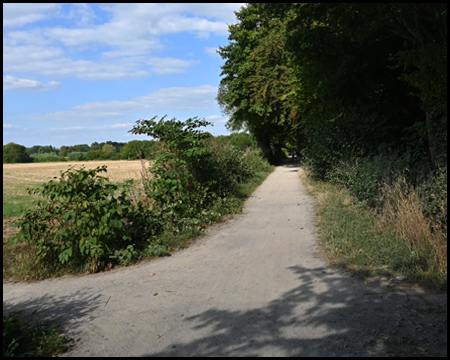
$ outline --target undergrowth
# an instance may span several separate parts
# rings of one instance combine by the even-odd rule
[[[425,216],[418,196],[412,187],[407,185],[403,177],[383,186],[383,195],[376,211],[368,207],[366,203],[356,200],[347,189],[341,186],[311,178],[305,170],[301,169],[299,173],[309,192],[316,198],[317,214],[317,223],[321,236],[321,243],[331,263],[349,270],[355,274],[364,277],[375,275],[390,277],[405,276],[407,282],[419,284],[435,288],[446,289],[447,283],[447,258],[446,247],[447,241],[445,233],[430,225],[430,220]]]
[[[29,318],[22,311],[18,311],[7,315],[3,315],[3,357],[52,357],[67,351],[67,344],[71,339],[61,335],[57,329],[53,328],[44,330],[40,327],[35,310]]]
[[[105,165],[91,170],[70,168],[61,174],[59,180],[51,181],[40,187],[28,190],[30,195],[39,195],[32,209],[27,210],[14,224],[20,229],[16,235],[4,237],[3,260],[3,279],[36,280],[72,273],[92,273],[107,270],[117,266],[129,265],[145,259],[166,255],[171,252],[185,247],[211,223],[219,221],[223,215],[239,213],[246,198],[274,169],[261,156],[257,149],[239,150],[229,143],[223,142],[217,143],[212,136],[197,129],[209,123],[196,119],[189,119],[184,122],[174,119],[157,121],[153,120],[139,120],[131,132],[146,133],[161,141],[162,147],[154,154],[155,160],[147,167],[143,161],[141,184],[131,181],[115,184],[100,174],[108,172]]]

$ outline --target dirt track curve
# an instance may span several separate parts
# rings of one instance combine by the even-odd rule
[[[313,198],[308,195],[298,176],[298,165],[286,164],[277,168],[246,202],[244,213],[215,228],[189,248],[166,257],[119,270],[92,275],[57,279],[27,284],[3,284],[3,312],[16,310],[39,311],[41,322],[58,326],[74,340],[74,348],[63,356],[360,356],[417,355],[446,356],[446,297],[395,286],[391,288],[380,282],[368,285],[341,271],[327,268],[324,260],[317,256],[317,237],[314,222]]]

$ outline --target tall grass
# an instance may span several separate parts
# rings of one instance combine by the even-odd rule
[[[447,288],[447,246],[446,231],[442,232],[443,223],[431,226],[430,219],[425,216],[419,196],[412,186],[408,184],[404,177],[400,177],[395,181],[384,184],[377,211],[368,207],[365,203],[354,198],[348,190],[342,186],[314,179],[308,175],[307,171],[300,169],[299,174],[309,193],[316,198],[317,222],[321,238],[320,242],[331,264],[346,268],[356,274],[365,277],[375,275],[391,277],[401,275],[406,277],[406,281],[436,288]]]
[[[416,262],[416,271],[421,272],[439,273],[443,276],[447,277],[447,248],[446,223],[437,222],[426,218],[424,209],[416,190],[409,184],[402,174],[397,180],[391,184],[385,184],[382,189],[381,194],[381,201],[382,205],[380,211],[383,220],[394,224],[396,230],[397,238],[405,243],[410,251]]]

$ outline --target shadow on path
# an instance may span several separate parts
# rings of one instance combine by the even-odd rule
[[[24,311],[25,318],[34,311],[36,311],[37,318],[40,326],[44,328],[49,327],[56,327],[75,339],[79,335],[82,328],[82,324],[93,320],[94,316],[92,314],[98,307],[104,304],[105,300],[100,294],[93,295],[91,290],[81,290],[69,296],[62,296],[46,295],[28,300],[21,301],[14,305],[7,302],[3,302],[3,316],[12,312],[19,311]]]
[[[246,311],[235,311],[212,309],[185,319],[192,331],[208,335],[187,343],[180,342],[171,344],[165,351],[144,355],[148,356],[385,356],[390,353],[397,355],[425,355],[416,350],[420,347],[428,350],[427,355],[438,356],[446,356],[446,321],[432,331],[428,331],[417,321],[425,315],[409,311],[412,299],[404,294],[378,287],[358,285],[359,290],[354,287],[352,279],[342,277],[334,272],[328,273],[325,268],[306,269],[298,266],[288,268],[296,274],[301,285],[287,292],[267,306]],[[442,318],[442,309],[436,308],[433,315]],[[432,343],[436,343],[435,349],[425,348]],[[317,287],[318,281],[327,286]],[[417,326],[423,327],[420,332]],[[439,347],[436,342],[442,343]]]

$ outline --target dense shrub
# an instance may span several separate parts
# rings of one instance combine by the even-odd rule
[[[419,185],[417,189],[418,195],[420,199],[422,207],[427,218],[431,221],[432,225],[437,227],[446,234],[447,232],[447,178],[447,167],[443,167],[438,169],[435,175],[428,180]]]
[[[113,184],[99,173],[108,171],[105,165],[92,170],[78,169],[70,169],[62,173],[58,182],[51,181],[45,184],[43,188],[29,189],[30,194],[40,194],[45,200],[36,202],[37,210],[27,211],[17,223],[21,230],[16,236],[15,241],[25,241],[30,245],[37,246],[37,255],[38,261],[54,267],[62,266],[79,267],[89,270],[98,270],[110,263],[121,263],[135,259],[138,255],[138,250],[148,247],[152,234],[152,229],[147,227],[146,212],[142,209],[137,209],[126,196],[132,183],[131,180],[121,184]]]
[[[68,159],[71,161],[83,161],[87,159],[86,154],[88,153],[84,152],[73,152],[68,155]]]
[[[189,119],[183,122],[176,119],[166,120],[164,116],[159,122],[155,117],[149,120],[139,120],[130,132],[134,134],[140,134],[144,133],[160,141],[162,146],[159,151],[155,153],[155,162],[149,170],[153,176],[147,187],[148,196],[154,200],[156,207],[166,219],[165,223],[182,224],[201,222],[207,218],[212,219],[217,216],[212,211],[213,204],[234,193],[238,184],[252,176],[262,165],[263,159],[257,159],[256,153],[249,154],[236,148],[228,142],[215,139],[208,133],[202,132],[199,128],[211,124],[197,118]],[[168,216],[172,216],[170,221],[166,221]]]
[[[68,160],[64,157],[62,157],[55,153],[36,153],[29,156],[35,161],[33,162],[55,162],[66,161]]]
[[[223,197],[227,194],[235,191],[237,185],[252,176],[253,172],[247,161],[247,156],[245,152],[235,147],[228,141],[222,141],[220,142],[213,138],[211,138],[208,144],[212,151],[211,155],[208,159],[209,164],[208,167],[209,171],[205,173],[206,180],[209,184],[210,188],[215,194]]]
[[[110,154],[108,153],[106,153],[102,150],[90,150],[90,151],[86,153],[86,159],[89,160],[105,160],[110,158]]]

